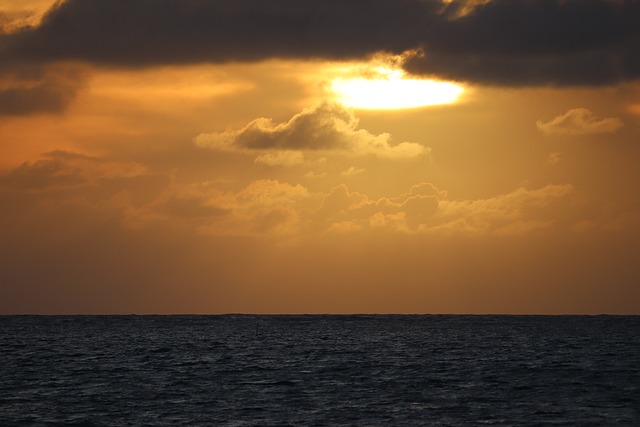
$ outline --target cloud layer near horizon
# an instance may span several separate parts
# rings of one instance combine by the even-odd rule
[[[575,207],[576,190],[569,184],[523,188],[486,198],[456,199],[425,181],[391,197],[374,197],[341,184],[327,190],[313,191],[302,185],[271,179],[254,179],[237,190],[223,190],[211,182],[178,182],[172,173],[131,161],[59,151],[0,174],[0,201],[11,208],[0,211],[0,226],[4,232],[0,260],[0,309],[3,313],[226,312],[330,312],[347,311],[444,312],[460,311],[561,312],[570,306],[575,311],[607,310],[635,313],[635,253],[615,253],[615,249],[629,229],[613,234],[614,241],[598,240],[625,218],[599,218]],[[602,269],[618,274],[606,288],[594,285]],[[614,288],[616,297],[610,305],[594,303]],[[561,302],[564,291],[572,293],[571,303]],[[475,295],[472,302],[459,298],[459,293]],[[548,296],[558,294],[559,301],[550,306]],[[585,282],[595,290],[584,293]],[[380,301],[368,299],[371,294],[380,296]],[[336,298],[344,298],[344,305],[334,303]],[[495,294],[509,297],[495,300]]]
[[[372,198],[365,194],[350,191],[345,184],[338,185],[325,192],[311,192],[308,188],[271,179],[254,180],[238,191],[222,191],[210,183],[177,185],[168,173],[156,172],[135,162],[126,162],[62,151],[46,153],[39,161],[25,163],[14,169],[0,174],[0,197],[8,199],[20,192],[28,193],[32,204],[29,210],[52,213],[66,207],[88,209],[117,220],[124,227],[137,228],[161,224],[168,220],[189,222],[198,233],[218,235],[257,236],[309,235],[331,231],[386,230],[403,233],[475,234],[521,235],[536,229],[551,227],[555,222],[558,208],[550,206],[555,202],[571,203],[568,198],[573,192],[572,185],[550,185],[537,189],[519,188],[507,194],[476,200],[450,200],[445,192],[428,183],[420,183],[411,187],[408,192],[391,197]]]

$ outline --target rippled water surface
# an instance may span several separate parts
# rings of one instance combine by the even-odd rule
[[[235,426],[252,425],[452,425],[640,425],[640,317],[594,316],[225,316],[122,316],[0,317],[0,425],[139,425],[178,424]]]

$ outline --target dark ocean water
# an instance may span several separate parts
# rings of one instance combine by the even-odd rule
[[[273,425],[356,425],[360,426],[433,425],[515,425],[519,426],[548,425],[640,426],[640,317],[590,316],[122,316],[0,317],[0,425],[215,425],[226,426]]]

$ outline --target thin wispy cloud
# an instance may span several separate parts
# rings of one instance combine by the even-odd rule
[[[538,121],[536,124],[539,131],[545,134],[574,135],[603,134],[616,132],[619,128],[623,126],[623,122],[619,118],[613,117],[601,118],[597,117],[589,110],[585,108],[576,108],[568,111],[564,114],[556,117],[548,122]]]

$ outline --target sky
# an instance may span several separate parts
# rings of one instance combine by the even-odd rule
[[[0,0],[0,314],[354,313],[640,314],[640,2],[620,0],[303,0]]]

